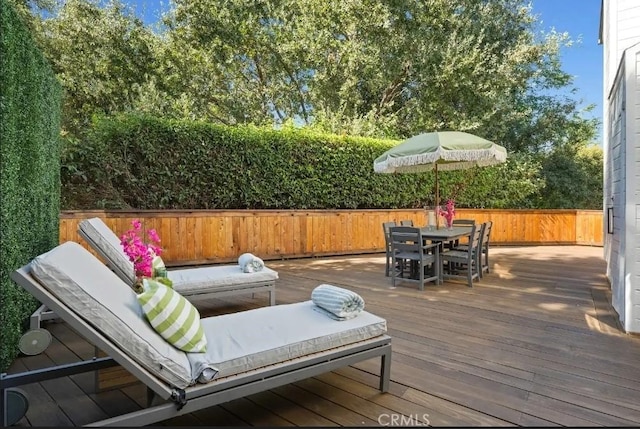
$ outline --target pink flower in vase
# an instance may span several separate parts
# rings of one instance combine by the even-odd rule
[[[453,200],[449,199],[446,204],[444,208],[439,207],[438,211],[445,219],[446,224],[447,228],[451,228],[453,223],[453,221],[455,214],[455,205]]]
[[[160,239],[157,233],[154,229],[149,230],[147,234],[152,243],[148,244],[144,243],[138,234],[139,234],[142,228],[141,222],[137,219],[132,222],[132,228],[122,235],[121,240],[121,244],[125,253],[133,263],[136,277],[153,277],[153,260],[155,256],[160,256],[162,249],[159,245]]]

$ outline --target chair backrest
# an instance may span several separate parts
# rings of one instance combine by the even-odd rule
[[[475,220],[471,219],[454,219],[453,221],[453,225],[456,226],[470,226],[475,225]]]
[[[492,227],[493,222],[491,221],[486,221],[484,224],[483,233],[481,239],[481,246],[483,249],[488,247],[490,238],[490,235]]]
[[[422,255],[423,251],[421,232],[419,228],[410,226],[396,226],[390,228],[391,242],[392,251],[396,253],[403,252],[416,252]]]
[[[88,219],[85,219],[78,224],[78,233],[100,256],[104,258],[110,268],[112,268],[117,275],[126,282],[132,286],[135,282],[135,272],[133,263],[130,261],[123,248],[118,237],[101,218],[96,217]]]
[[[400,223],[401,226],[413,226],[413,220],[402,220]]]
[[[391,243],[390,228],[396,226],[396,222],[394,221],[390,221],[388,222],[383,222],[383,229],[385,242],[385,246],[388,251],[390,251],[391,247]]]
[[[14,280],[81,334],[107,353],[119,363],[155,391],[160,392],[154,386],[165,390],[167,395],[172,391],[158,382],[160,378],[171,385],[183,388],[189,386],[194,378],[189,359],[186,353],[168,344],[151,326],[142,312],[134,291],[95,256],[76,242],[68,241],[35,258],[30,264],[11,274]]]
[[[470,259],[476,252],[480,250],[480,241],[482,236],[484,225],[474,225],[472,226],[467,247],[467,251],[469,254]]]

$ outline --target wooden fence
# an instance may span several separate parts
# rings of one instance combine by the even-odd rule
[[[163,258],[168,265],[192,265],[235,261],[240,254],[250,252],[266,260],[275,259],[380,252],[384,252],[383,221],[412,219],[417,226],[426,224],[425,210],[224,210],[207,210],[119,211],[63,211],[60,216],[60,242],[72,240],[87,245],[77,232],[78,223],[85,218],[100,217],[119,236],[130,228],[132,219],[140,219],[145,229],[155,228],[160,236],[164,250]],[[458,209],[456,218],[471,218],[479,222],[493,220],[491,243],[498,245],[532,245],[561,244],[603,246],[602,212],[585,210],[534,210]]]

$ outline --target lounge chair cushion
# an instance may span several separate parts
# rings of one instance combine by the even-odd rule
[[[171,270],[167,271],[168,277],[172,282],[174,290],[186,296],[197,294],[206,294],[213,291],[235,290],[244,286],[248,287],[257,283],[265,283],[275,281],[278,277],[277,271],[265,267],[260,271],[252,273],[243,273],[239,265],[220,265],[218,266],[212,266]]]
[[[143,313],[134,291],[113,272],[79,244],[74,242],[67,242],[32,260],[31,266],[31,274],[47,289],[55,295],[71,309],[81,315],[88,315],[83,319],[100,331],[142,366],[171,385],[183,388],[193,383],[192,370],[186,353],[174,347],[162,338],[150,325]]]
[[[206,352],[207,342],[200,321],[200,315],[197,309],[186,299],[169,287],[155,280],[144,278],[143,283],[143,292],[137,296],[145,315],[154,329],[173,346],[186,352]]]
[[[376,337],[386,332],[386,320],[365,311],[360,312],[358,316],[348,320],[338,321],[314,310],[315,304],[310,300],[291,304],[283,304],[216,316],[202,319],[202,324],[208,339],[207,353],[201,354],[187,354],[194,371],[194,376],[199,376],[206,368],[211,367],[219,371],[216,378],[225,377],[277,363]]]
[[[117,236],[103,221],[98,218],[93,218],[84,221],[79,224],[79,228],[105,253],[110,263],[120,276],[132,286],[135,282],[135,272],[133,264],[127,257],[123,250],[120,240]]]
[[[146,319],[132,289],[88,251],[75,242],[67,242],[34,259],[30,266],[31,274],[70,309],[83,317],[86,322],[102,332],[116,346],[149,371],[172,386],[184,388],[196,382],[206,372],[219,375],[216,379],[244,372],[377,337],[386,332],[386,320],[363,310],[357,317],[343,321],[337,321],[313,310],[314,304],[311,300],[287,305],[278,305],[201,319],[201,323],[207,338],[207,351],[203,353],[186,353],[172,346],[153,329]]]
[[[204,294],[229,290],[241,289],[245,286],[250,287],[256,284],[271,283],[278,279],[278,273],[266,266],[259,271],[245,274],[239,264],[229,265],[212,266],[171,270],[167,272],[168,278],[172,281],[174,290],[185,296]],[[93,218],[80,221],[79,228],[88,237],[91,245],[100,249],[106,255],[108,262],[118,275],[131,285],[135,283],[135,278],[133,265],[127,258],[122,249],[119,238],[100,218]]]

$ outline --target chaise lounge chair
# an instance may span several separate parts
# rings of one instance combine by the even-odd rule
[[[243,273],[239,265],[221,265],[215,266],[169,270],[168,275],[172,281],[174,289],[190,300],[253,293],[264,291],[269,291],[269,305],[275,305],[275,282],[278,277],[277,272],[266,267],[259,271],[251,273]],[[131,285],[135,282],[133,265],[124,252],[117,235],[98,217],[80,221],[78,231],[82,238],[106,261],[109,266],[122,280]]]
[[[200,319],[208,345],[204,353],[186,353],[174,347],[156,332],[145,318],[133,290],[90,252],[75,242],[65,242],[11,274],[12,279],[57,314],[81,335],[105,352],[108,357],[16,374],[2,374],[0,378],[0,419],[6,423],[6,389],[120,364],[148,387],[148,407],[143,409],[89,424],[117,426],[147,425],[307,378],[374,357],[381,357],[380,391],[387,392],[390,380],[391,339],[386,334],[386,320],[362,310],[355,318],[337,321],[316,310],[312,301],[266,307]]]

